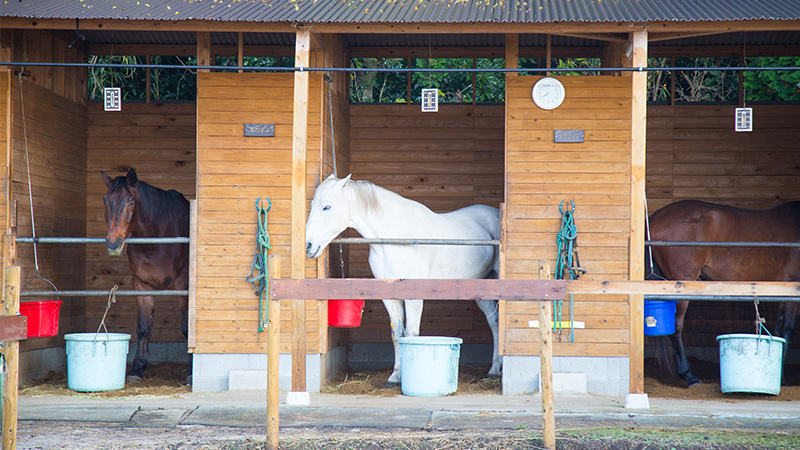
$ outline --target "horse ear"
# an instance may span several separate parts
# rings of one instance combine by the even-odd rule
[[[108,188],[110,189],[113,183],[113,179],[103,171],[101,171],[101,175],[102,179]]]
[[[137,174],[136,173],[134,169],[130,169],[128,173],[127,174],[127,181],[129,186],[133,186],[137,184],[138,180]]]
[[[341,189],[342,188],[349,182],[352,174],[348,174],[346,177],[340,180],[336,183],[336,186]]]

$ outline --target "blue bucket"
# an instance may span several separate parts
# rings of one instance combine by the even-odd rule
[[[404,395],[426,397],[434,397],[452,394],[456,392],[458,383],[458,372],[460,352],[461,338],[430,336],[418,336],[416,337],[403,337],[399,338],[401,365],[400,375],[401,379],[401,390]]]
[[[748,393],[759,393],[775,395],[780,395],[782,367],[783,348],[786,343],[785,339],[767,335],[745,334],[728,334],[718,336],[720,359],[720,385],[723,393],[743,392]]]
[[[66,347],[68,388],[75,391],[84,392],[93,392],[117,390],[125,387],[125,373],[130,336],[129,334],[115,333],[75,333],[65,335]]]
[[[664,336],[674,334],[675,328],[676,302],[671,300],[644,300],[644,335],[649,336]]]

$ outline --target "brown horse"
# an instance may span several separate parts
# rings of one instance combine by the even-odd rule
[[[688,200],[668,205],[652,214],[649,219],[650,239],[656,241],[713,241],[800,242],[800,202],[787,203],[770,209],[760,210],[745,209],[698,201]],[[664,278],[671,280],[744,281],[800,281],[800,248],[780,247],[668,247],[652,246],[652,255],[655,265],[655,274],[648,274],[648,278],[658,278],[660,271]],[[670,338],[674,355],[674,360],[665,352],[659,352],[660,365],[671,371],[670,375],[676,380],[679,375],[691,386],[701,381],[691,372],[684,350],[682,334],[688,301],[680,301],[677,306],[675,332]],[[799,309],[797,303],[781,303],[774,335],[785,338],[784,355],[795,330]]]
[[[127,237],[189,237],[189,202],[182,194],[174,190],[166,191],[138,180],[135,170],[131,169],[126,176],[119,176],[113,179],[101,170],[102,179],[109,189],[104,197],[105,217],[108,228],[106,243],[108,254],[112,256],[121,255]],[[133,274],[133,287],[137,290],[188,290],[189,268],[189,244],[136,244],[127,246],[127,254]],[[154,317],[155,303],[153,296],[137,296],[138,330],[137,346],[133,365],[126,378],[126,382],[134,384],[140,382],[148,361],[149,343]],[[182,318],[182,333],[188,335],[187,297],[181,295],[179,302]]]

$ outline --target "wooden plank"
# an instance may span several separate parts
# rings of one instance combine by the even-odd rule
[[[762,297],[773,296],[800,296],[800,282],[744,282],[680,281],[605,281],[581,279],[578,280],[567,280],[566,285],[566,293],[603,294],[639,294],[651,296],[664,295],[709,295],[756,296]]]
[[[291,273],[293,278],[305,279],[305,235],[304,230],[306,215],[306,180],[307,162],[306,155],[308,135],[309,87],[309,73],[299,71],[294,73],[293,139],[292,172],[292,240]],[[292,296],[292,333],[294,337],[292,341],[292,391],[303,393],[306,389],[306,341],[305,306],[304,296]],[[309,67],[310,60],[311,40],[310,28],[301,27],[296,31],[295,60],[296,67]]]
[[[14,341],[27,339],[27,316],[20,315],[18,316],[0,316],[0,342],[5,341]]]
[[[543,441],[545,448],[555,450],[555,425],[552,361],[553,349],[552,344],[553,333],[551,320],[552,316],[552,302],[539,300],[540,360],[540,374],[542,397]],[[538,276],[539,280],[549,280],[551,276],[550,264],[548,260],[539,260],[539,267]]]
[[[17,439],[18,400],[19,380],[19,340],[6,342],[3,353],[6,366],[3,401],[2,434],[2,449],[16,449]],[[11,316],[19,313],[20,286],[20,266],[5,267],[5,280],[3,300],[4,314]]]
[[[268,303],[267,346],[268,372],[267,377],[267,447],[273,450],[277,450],[279,442],[279,374],[280,302],[271,300]],[[281,274],[281,258],[277,255],[270,255],[268,259],[269,273],[271,279],[279,278]]]
[[[419,299],[442,300],[469,300],[492,299],[517,300],[562,299],[564,295],[565,282],[561,280],[511,280],[489,279],[460,280],[436,279],[332,279],[276,279],[271,281],[270,298],[275,299],[313,298],[322,299],[362,298],[367,299]]]
[[[629,249],[629,279],[634,280],[644,280],[644,244],[645,194],[645,175],[647,92],[647,73],[632,73],[631,166],[630,172],[631,180],[630,242]],[[644,394],[644,297],[640,294],[631,294],[630,299],[630,360],[629,393]],[[646,28],[631,32],[630,37],[633,53],[630,64],[634,67],[647,67],[648,33]]]

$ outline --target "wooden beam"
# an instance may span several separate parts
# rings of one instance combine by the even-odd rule
[[[294,78],[292,177],[292,194],[291,225],[292,230],[291,251],[291,276],[296,279],[305,279],[305,239],[307,159],[309,92],[309,72],[296,71]],[[292,391],[304,392],[306,388],[306,334],[305,319],[306,305],[304,299],[308,296],[294,296],[292,303]],[[310,29],[301,26],[296,32],[295,67],[309,67],[310,60],[311,40]]]
[[[565,280],[444,279],[357,279],[353,278],[341,279],[337,278],[321,279],[273,279],[270,283],[270,298],[274,300],[299,298],[316,299],[335,299],[348,298],[381,299],[389,298],[402,299],[412,299],[419,298],[431,300],[479,300],[486,299],[523,300],[564,299],[565,293]]]
[[[2,428],[2,449],[16,450],[17,438],[17,417],[19,374],[19,341],[7,341],[3,350],[6,366],[6,377],[4,385]],[[3,300],[5,315],[16,315],[19,311],[20,285],[20,266],[5,267],[5,280]]]
[[[553,380],[552,357],[553,349],[552,322],[552,301],[540,300],[538,305],[539,315],[540,345],[540,373],[542,404],[543,434],[543,442],[545,449],[556,450]],[[539,260],[538,265],[538,280],[549,280],[552,276],[549,260]]]
[[[647,104],[647,72],[633,72],[632,76],[631,163],[630,175],[631,211],[629,251],[629,267],[628,276],[630,280],[644,280],[645,177],[646,120]],[[632,294],[630,298],[630,349],[629,353],[630,363],[630,393],[639,394],[644,392],[644,303],[642,294]],[[632,56],[630,62],[631,67],[647,67],[648,33],[646,28],[631,33]],[[627,62],[627,58],[623,57],[622,62]]]
[[[268,361],[267,382],[267,450],[278,450],[279,446],[279,363],[280,351],[279,347],[280,325],[280,300],[268,300],[267,313],[267,357]],[[281,259],[279,255],[268,255],[268,266],[270,279],[278,279],[281,275]]]
[[[506,34],[505,51],[505,67],[513,69],[519,68],[519,34]],[[505,77],[512,77],[519,75],[515,72],[508,72]]]
[[[196,327],[197,295],[197,258],[198,244],[197,240],[198,230],[198,208],[197,199],[190,200],[190,232],[189,255],[189,282],[188,289],[189,293],[188,298],[188,330],[187,343],[189,352],[193,353],[196,347]]]
[[[580,279],[566,281],[566,294],[635,294],[652,296],[665,295],[709,295],[756,296],[763,297],[774,296],[800,296],[800,282],[733,282],[725,281],[721,282],[701,281],[644,281],[640,280],[622,281],[605,281]]]
[[[207,66],[211,65],[211,55],[210,32],[197,32],[197,66]],[[209,69],[198,69],[198,72],[209,72]]]
[[[27,316],[21,315],[8,316],[0,315],[0,342],[22,340],[27,339]]]
[[[243,66],[244,51],[243,38],[243,33],[238,31],[237,36],[237,65],[241,67]],[[239,73],[244,72],[240,68]]]

